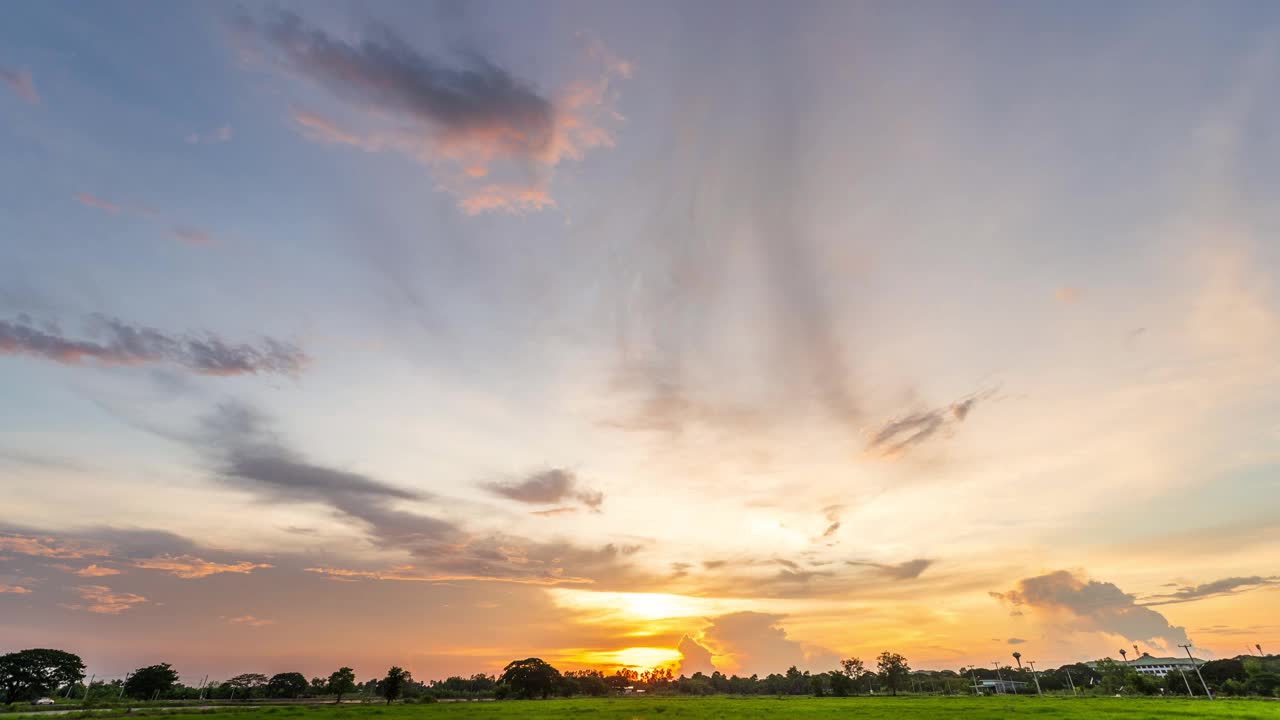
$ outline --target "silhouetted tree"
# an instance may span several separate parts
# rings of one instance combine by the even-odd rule
[[[266,692],[270,697],[279,698],[297,698],[308,690],[309,686],[305,676],[297,672],[278,673],[271,677],[266,686]]]
[[[354,671],[349,667],[342,667],[330,675],[327,686],[328,692],[336,696],[335,703],[340,703],[343,695],[353,692],[356,689]]]
[[[397,666],[392,666],[389,670],[387,676],[378,683],[378,690],[388,704],[400,697],[407,682],[411,681],[410,673]]]
[[[548,697],[557,685],[561,677],[559,671],[548,663],[538,658],[526,658],[528,659],[514,661],[508,664],[499,678],[499,683],[507,687],[514,696],[528,699],[537,696],[544,698]]]
[[[167,662],[141,668],[134,671],[125,682],[124,689],[125,694],[133,698],[148,700],[171,689],[178,680],[178,675]]]
[[[34,648],[0,655],[0,689],[8,702],[24,701],[48,694],[60,686],[83,681],[85,665],[77,655],[62,650]]]
[[[896,696],[899,687],[910,671],[906,658],[899,654],[886,651],[880,654],[877,659],[877,666],[879,674],[883,681],[891,690],[892,694]]]

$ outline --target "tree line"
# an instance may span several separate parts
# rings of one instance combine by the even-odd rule
[[[403,668],[392,666],[384,677],[358,682],[351,667],[341,667],[325,677],[306,678],[300,671],[273,674],[244,673],[219,682],[184,685],[170,663],[140,667],[121,680],[85,682],[85,665],[77,655],[61,650],[36,648],[0,655],[0,702],[25,703],[40,697],[54,697],[89,705],[133,701],[220,701],[311,698],[338,701],[355,697],[385,701],[430,702],[440,699],[522,699],[582,696],[603,696],[633,693],[692,695],[717,694],[847,696],[867,694],[972,694],[981,680],[1017,681],[1029,692],[1036,680],[1044,692],[1070,692],[1071,687],[1084,694],[1186,694],[1189,684],[1194,695],[1201,691],[1194,676],[1189,683],[1176,671],[1163,678],[1141,674],[1125,663],[1104,659],[1093,666],[1077,663],[1033,673],[1026,667],[962,667],[957,670],[913,671],[904,655],[888,651],[879,654],[870,668],[859,657],[844,659],[835,670],[813,673],[792,667],[781,673],[745,677],[718,672],[676,676],[671,668],[565,671],[537,657],[513,661],[498,675],[480,674],[420,682]],[[1214,694],[1271,697],[1280,693],[1280,656],[1247,656],[1209,661],[1199,669]]]

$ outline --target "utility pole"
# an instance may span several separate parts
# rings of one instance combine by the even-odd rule
[[[121,685],[120,691],[118,695],[118,699],[122,698],[128,679],[131,677],[132,673],[128,673],[125,678]]]
[[[979,688],[978,682],[976,678],[976,674],[972,666],[970,669],[975,695],[981,694]]]
[[[1187,689],[1189,697],[1194,697],[1194,694],[1189,683],[1189,681],[1185,673],[1180,665],[1178,665],[1178,670],[1183,679]]]
[[[993,662],[997,674],[997,678],[999,682],[997,687],[999,692],[1004,693],[1008,691],[1004,686],[1004,682],[1000,671],[999,660]]]
[[[1072,690],[1074,696],[1078,695],[1077,691],[1074,685],[1073,680],[1070,673],[1069,668],[1064,667],[1064,670],[1067,676],[1069,684]]]
[[[1038,695],[1042,696],[1042,693],[1040,685],[1038,681],[1038,675],[1036,672],[1034,665],[1034,661],[1029,661],[1029,665],[1032,671]]]
[[[1203,678],[1199,667],[1191,653],[1191,644],[1180,644],[1179,646],[1185,649],[1192,663],[1197,675],[1200,680],[1207,695],[1211,701],[1214,699],[1212,694]]]
[[[82,703],[88,700],[89,690],[95,678],[96,678],[96,674],[91,676],[90,681],[86,684],[84,696],[82,700]]]

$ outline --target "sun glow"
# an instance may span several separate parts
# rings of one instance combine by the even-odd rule
[[[681,654],[673,648],[645,647],[629,647],[611,651],[587,651],[575,657],[574,661],[583,665],[605,668],[615,668],[624,667],[636,670],[643,670],[676,665],[681,660]]]

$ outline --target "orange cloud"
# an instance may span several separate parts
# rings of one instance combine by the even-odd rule
[[[118,614],[128,610],[136,605],[148,602],[145,597],[133,593],[123,592],[116,592],[107,586],[95,585],[84,585],[73,588],[85,602],[84,604],[61,604],[65,609],[80,610],[101,614]]]
[[[57,565],[52,566],[57,569],[84,577],[97,577],[117,575],[122,572],[114,568],[100,566],[95,563],[83,568],[77,569],[65,564]]]
[[[145,569],[159,570],[184,579],[196,579],[222,573],[248,574],[257,569],[274,567],[269,564],[254,563],[245,561],[231,564],[213,562],[189,555],[174,556],[164,555],[153,558],[134,561],[134,566]]]
[[[27,101],[33,104],[38,104],[42,101],[35,88],[33,78],[29,70],[24,69],[16,70],[10,70],[6,68],[0,67],[0,81],[7,85]]]
[[[106,547],[90,545],[76,541],[65,541],[50,537],[28,536],[14,533],[0,534],[0,551],[12,552],[30,556],[66,559],[80,559],[88,557],[100,557],[110,555]]]
[[[121,206],[108,200],[97,197],[90,193],[78,193],[73,196],[77,201],[86,206],[102,210],[112,214],[118,214],[121,210]]]
[[[29,589],[21,586],[14,585],[0,584],[0,594],[29,594],[33,591]]]
[[[456,574],[414,574],[414,566],[402,566],[383,571],[366,571],[319,567],[305,568],[305,571],[324,575],[339,581],[374,580],[412,582],[452,582],[456,581],[497,582],[528,585],[551,586],[566,584],[589,584],[594,582],[588,578],[553,575],[505,577]]]

